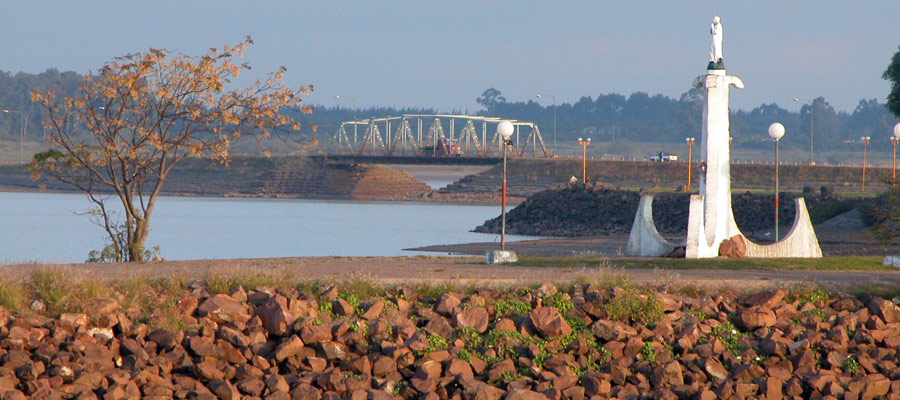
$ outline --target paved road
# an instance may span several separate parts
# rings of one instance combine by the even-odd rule
[[[394,258],[374,257],[314,257],[306,258],[170,261],[146,264],[88,264],[46,265],[32,264],[0,266],[0,275],[9,278],[26,278],[32,271],[42,268],[57,268],[69,271],[77,278],[120,279],[134,276],[202,278],[211,274],[229,275],[260,274],[283,275],[292,279],[329,280],[365,280],[375,283],[394,284],[402,282],[421,282],[467,284],[508,285],[539,283],[543,281],[568,282],[579,280],[595,281],[616,278],[623,274],[636,281],[657,284],[691,284],[708,287],[726,286],[747,289],[815,282],[831,286],[863,287],[867,285],[900,285],[900,272],[819,271],[688,270],[631,269],[625,270],[613,267],[585,268],[547,268],[485,265],[482,257],[398,257]]]

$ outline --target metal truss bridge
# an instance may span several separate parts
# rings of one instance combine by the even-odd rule
[[[475,157],[488,158],[499,157],[502,151],[502,141],[496,131],[497,124],[505,119],[497,117],[439,114],[406,114],[398,117],[372,118],[367,120],[342,122],[328,145],[328,154],[368,155],[373,156],[401,157],[428,156],[424,149],[435,149],[440,142],[458,143],[463,157]],[[551,154],[545,145],[537,123],[523,121],[509,120],[516,129],[510,140],[509,154],[514,157],[538,157],[539,149],[542,156],[549,158]]]

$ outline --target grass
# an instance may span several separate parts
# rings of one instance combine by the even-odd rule
[[[703,269],[728,270],[764,270],[779,271],[802,270],[829,271],[894,271],[893,267],[882,265],[883,257],[879,256],[859,256],[829,257],[814,259],[805,258],[785,259],[758,259],[752,258],[730,259],[681,259],[659,258],[620,258],[598,257],[543,257],[523,256],[513,265],[529,267],[579,268],[583,267],[598,268],[651,269],[680,270]]]

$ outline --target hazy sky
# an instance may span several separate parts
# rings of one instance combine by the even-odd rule
[[[791,98],[824,96],[838,110],[852,111],[861,98],[877,98],[883,103],[890,87],[880,76],[900,44],[900,3],[896,1],[755,1],[751,2],[683,1],[636,2],[624,1],[477,1],[297,1],[293,2],[181,1],[5,1],[0,5],[1,71],[38,73],[50,67],[82,73],[97,69],[115,56],[157,47],[197,55],[212,47],[236,43],[249,34],[255,41],[244,60],[253,65],[252,78],[284,65],[291,85],[314,84],[317,90],[307,98],[310,104],[351,106],[351,102],[334,100],[335,93],[355,98],[359,107],[376,105],[424,107],[476,111],[475,99],[488,87],[497,87],[510,101],[531,100],[537,92],[555,95],[560,103],[577,101],[581,96],[642,91],[677,98],[690,87],[692,80],[705,71],[710,40],[709,25],[714,15],[721,15],[725,29],[724,55],[729,74],[741,76],[747,88],[731,91],[733,108],[747,109],[773,102],[792,110],[800,107]]]

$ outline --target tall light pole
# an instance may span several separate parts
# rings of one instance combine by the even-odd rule
[[[556,148],[556,142],[557,120],[557,112],[556,99],[554,95],[544,94],[538,94],[535,96],[539,98],[546,97],[551,97],[553,100],[554,119],[553,138],[553,144],[552,153],[556,153],[557,149]]]
[[[26,127],[27,121],[24,116],[25,115],[21,111],[4,109],[3,112],[6,113],[17,113],[20,115],[21,121],[20,144],[19,148],[20,152],[19,160],[24,161],[23,144]]]
[[[815,165],[814,158],[813,153],[814,155],[813,131],[814,133],[813,116],[813,100],[804,98],[793,98],[793,101],[803,101],[809,103],[810,107],[809,111],[810,117],[810,160],[809,165]]]
[[[578,138],[579,143],[583,148],[583,164],[582,183],[586,184],[586,149],[591,143],[591,138],[587,138],[586,140],[581,138]]]
[[[685,138],[685,139],[689,147],[688,164],[688,190],[690,190],[692,183],[692,148],[696,138],[690,137]]]
[[[777,122],[770,125],[768,129],[768,134],[775,142],[775,229],[774,233],[775,237],[775,242],[778,242],[779,238],[779,142],[785,133],[785,129],[783,125]]]
[[[349,96],[335,95],[334,98],[337,99],[347,98],[351,100],[353,105],[354,132],[354,145],[358,144],[357,143],[357,110],[356,103],[354,98]]]
[[[503,161],[502,184],[501,215],[501,250],[505,250],[505,245],[506,217],[505,219],[506,209],[507,181],[507,163],[506,159],[507,149],[509,145],[509,139],[515,130],[511,122],[507,121],[502,121],[498,124],[497,133],[501,136],[503,143]]]
[[[896,155],[897,145],[900,140],[900,122],[894,126],[893,131],[893,136],[891,137],[891,141],[893,145],[893,164],[892,168],[893,172],[893,178],[896,182],[896,168],[897,170],[896,161]]]
[[[865,186],[866,178],[867,156],[867,147],[870,142],[871,138],[869,137],[861,137],[860,140],[864,147],[863,161],[862,178],[862,191],[864,192],[866,191]]]

